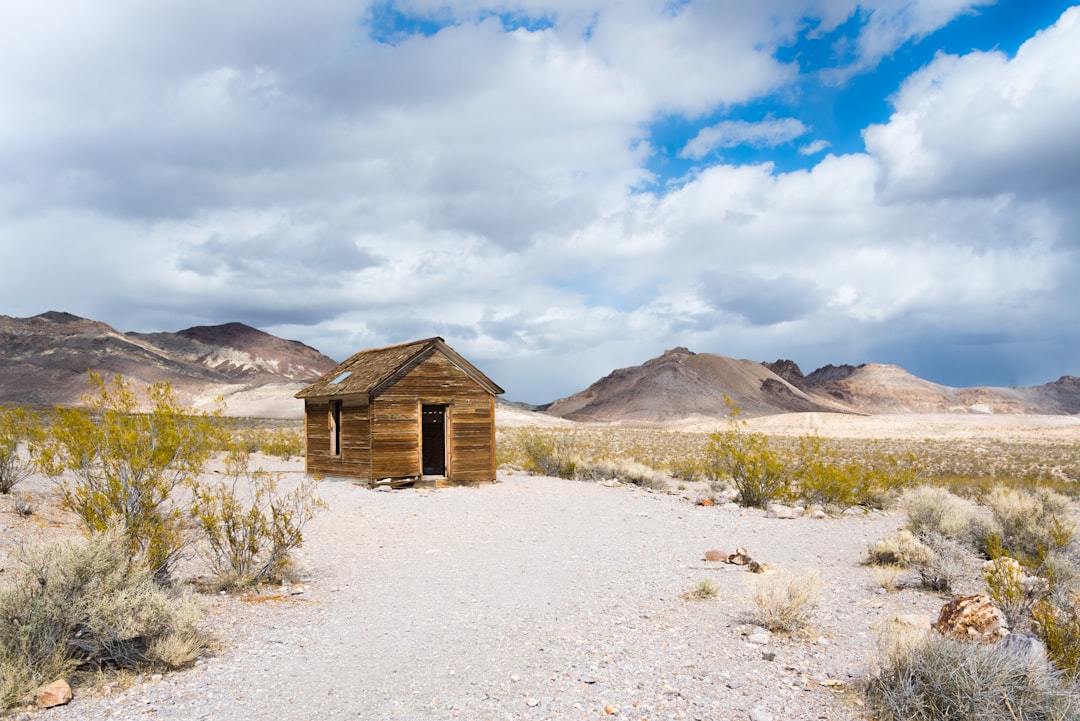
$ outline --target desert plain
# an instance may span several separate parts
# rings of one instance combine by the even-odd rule
[[[870,719],[858,688],[879,659],[878,638],[891,624],[928,625],[949,597],[906,584],[886,591],[863,562],[868,545],[906,524],[899,507],[784,520],[731,504],[697,505],[703,487],[673,481],[665,492],[622,483],[572,481],[501,469],[496,483],[472,488],[373,490],[343,480],[320,481],[317,492],[329,505],[307,527],[291,582],[250,593],[204,595],[205,625],[217,641],[191,669],[161,675],[103,678],[77,688],[70,704],[33,714],[56,721],[139,719],[250,721],[266,719],[752,719]],[[1073,416],[844,416],[832,414],[791,414],[750,419],[749,428],[776,435],[820,434],[823,438],[954,443],[960,448],[1045,448],[1055,458],[1080,456],[1080,418]],[[766,633],[754,624],[753,584],[762,578],[742,566],[704,561],[706,550],[730,552],[739,547],[778,572],[815,572],[823,584],[806,629],[792,636]],[[72,515],[59,508],[51,481],[33,476],[0,501],[0,579],[14,566],[24,545],[74,536],[80,531]],[[500,407],[498,427],[563,426],[565,421]],[[303,459],[259,458],[288,485],[303,478]],[[195,551],[179,569],[179,576],[194,580],[207,570]],[[691,600],[686,593],[706,579],[720,589],[713,599]],[[718,424],[701,420],[665,432],[707,432]],[[983,591],[975,568],[954,593]],[[15,513],[16,499],[32,504],[31,515]]]

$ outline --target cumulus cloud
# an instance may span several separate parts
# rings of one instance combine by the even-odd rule
[[[63,309],[131,330],[164,330],[239,320],[306,342],[339,359],[365,347],[441,334],[520,399],[540,402],[573,392],[619,365],[640,362],[674,345],[762,360],[788,354],[804,364],[909,360],[918,372],[933,354],[888,355],[953,338],[1027,338],[1031,348],[1076,326],[1064,309],[1075,307],[1078,141],[1068,122],[1078,116],[1077,9],[1031,40],[1012,58],[991,51],[939,57],[900,86],[889,121],[865,129],[865,152],[825,155],[787,173],[768,163],[739,166],[712,159],[671,184],[656,175],[653,124],[668,116],[695,128],[670,151],[697,162],[732,146],[781,147],[809,159],[832,146],[795,113],[754,123],[729,114],[746,103],[793,95],[799,66],[776,56],[811,27],[824,34],[850,21],[859,27],[844,72],[869,67],[907,41],[925,36],[981,2],[806,0],[777,9],[761,3],[523,2],[493,7],[478,0],[379,3],[376,8],[432,20],[423,32],[379,33],[373,8],[334,0],[277,8],[243,0],[225,7],[198,0],[152,11],[132,1],[93,6],[17,1],[0,5],[0,242],[9,273],[0,289],[1,312],[18,316]],[[1018,344],[998,354],[995,369],[1017,370],[1025,360]],[[976,355],[974,341],[951,352],[954,360]]]
[[[1080,42],[1080,6],[1067,10],[1055,24],[1026,42],[1011,60],[999,52],[975,52],[962,56],[943,55],[906,81],[894,99],[895,111],[887,124],[870,126],[865,132],[866,149],[882,162],[881,188],[889,197],[923,199],[945,195],[988,195],[1006,193],[1028,198],[1064,193],[1074,196],[1080,188],[1080,138],[1073,128],[1075,118],[1080,117],[1080,56],[1074,51]]]

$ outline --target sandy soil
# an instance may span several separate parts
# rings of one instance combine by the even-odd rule
[[[515,474],[501,474],[498,483],[477,488],[375,491],[340,481],[324,481],[318,490],[330,507],[312,522],[296,558],[300,579],[254,597],[208,596],[208,623],[222,641],[222,649],[190,670],[139,681],[123,692],[80,689],[71,705],[46,712],[41,718],[86,721],[132,719],[251,721],[265,719],[593,719],[611,716],[632,719],[865,719],[855,688],[875,659],[877,632],[897,617],[934,616],[947,599],[911,587],[890,594],[875,585],[871,570],[860,563],[868,544],[904,525],[902,512],[858,513],[838,518],[777,520],[755,510],[697,506],[681,495]],[[705,563],[704,551],[739,547],[782,572],[816,572],[824,583],[808,632],[793,638],[754,634],[750,584],[761,578],[736,565]],[[871,419],[799,414],[770,422],[802,433],[809,427],[836,432],[936,434],[1023,433],[994,419]],[[11,497],[0,499],[0,568],[10,569],[23,542],[73,534],[72,519],[53,507],[48,483],[35,477],[16,490],[35,504],[33,516],[16,515]],[[1039,421],[1026,432],[1080,436],[1076,418]],[[710,601],[688,601],[681,596],[704,578],[717,582],[721,594]],[[302,461],[265,462],[289,484],[302,478]],[[974,576],[959,592],[981,590]],[[194,558],[184,572],[198,573],[201,564]]]

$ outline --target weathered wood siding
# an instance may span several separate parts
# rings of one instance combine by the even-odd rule
[[[423,404],[447,405],[447,476],[450,480],[468,482],[489,481],[495,479],[494,446],[494,398],[472,378],[441,353],[434,353],[396,378],[393,384],[372,400],[372,478],[418,476],[421,472],[420,439],[420,409]]]
[[[347,396],[342,398],[341,423],[341,452],[338,456],[331,455],[330,429],[329,425],[330,399],[312,399],[305,402],[306,470],[308,474],[320,473],[329,477],[343,477],[367,480],[371,478],[370,429],[369,407],[365,402]]]
[[[460,398],[451,408],[452,426],[450,442],[453,467],[448,473],[448,477],[460,481],[492,481],[495,477],[495,454],[494,397],[483,392],[482,396]]]

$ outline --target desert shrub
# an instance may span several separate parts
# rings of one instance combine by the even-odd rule
[[[250,469],[248,452],[235,446],[226,459],[226,473],[229,479],[217,486],[201,485],[195,488],[191,513],[207,541],[208,558],[221,588],[241,587],[267,580],[281,579],[286,574],[290,553],[302,543],[304,526],[325,503],[314,493],[315,481],[307,478],[285,494],[278,492],[279,477],[260,469]]]
[[[746,423],[737,419],[739,410],[733,402],[729,401],[733,416],[727,429],[711,434],[704,451],[707,465],[712,475],[718,478],[730,478],[738,493],[738,502],[745,506],[763,508],[771,501],[788,496],[795,471],[792,455],[774,444],[764,434],[749,432],[746,428]]]
[[[899,565],[874,565],[872,569],[873,584],[889,593],[893,593],[897,591],[901,588],[903,579],[909,574],[910,569],[905,566]]]
[[[304,441],[302,429],[293,428],[275,428],[259,427],[255,428],[231,429],[230,442],[220,449],[227,452],[233,447],[238,446],[245,449],[250,453],[260,452],[272,456],[288,460],[295,456],[302,456],[304,451]]]
[[[953,591],[958,581],[970,575],[971,569],[977,561],[973,551],[967,546],[952,538],[933,532],[926,532],[920,536],[920,539],[930,551],[928,556],[912,565],[919,574],[922,588],[944,593]]]
[[[171,567],[189,541],[182,511],[169,501],[175,489],[191,486],[205,467],[220,431],[208,414],[191,415],[182,410],[168,384],[156,384],[146,389],[152,410],[138,414],[138,399],[128,383],[117,375],[111,384],[91,372],[90,381],[93,391],[86,399],[88,408],[56,408],[49,432],[42,446],[41,469],[58,480],[62,503],[76,514],[91,532],[100,532],[117,522],[124,531],[126,552],[150,568],[161,580],[168,577]]]
[[[720,586],[710,579],[702,579],[696,583],[694,587],[683,594],[683,598],[687,600],[706,600],[714,598],[720,594]]]
[[[804,628],[815,605],[822,586],[820,579],[816,573],[810,572],[801,573],[783,572],[781,573],[755,576],[751,582],[751,597],[757,608],[754,617],[754,622],[773,632],[786,633],[793,633]]]
[[[145,566],[129,563],[122,529],[113,526],[80,542],[70,542],[28,550],[12,583],[0,589],[0,666],[3,672],[0,701],[5,708],[20,702],[41,685],[78,670],[91,671],[102,668],[177,668],[194,661],[205,642],[196,627],[200,609],[192,597],[161,586]]]
[[[867,562],[873,565],[896,565],[910,568],[917,567],[928,562],[933,551],[909,530],[903,529],[890,534],[870,545],[867,551]]]
[[[1076,596],[1064,604],[1055,604],[1046,599],[1040,600],[1033,605],[1032,616],[1036,624],[1037,634],[1046,646],[1047,654],[1056,666],[1075,680],[1080,680],[1080,601]]]
[[[907,528],[917,535],[932,533],[953,538],[965,543],[973,543],[973,536],[977,527],[979,515],[978,507],[974,502],[955,495],[944,489],[930,486],[920,486],[907,491],[901,496],[900,504],[907,512],[909,520]]]
[[[1049,586],[1045,580],[1025,573],[1025,569],[1015,560],[1006,556],[1001,556],[984,564],[982,573],[987,589],[987,594],[1005,616],[1008,627],[1013,631],[1022,630],[1027,625],[1034,604],[1048,592]]]
[[[713,478],[706,465],[700,458],[694,457],[684,457],[671,460],[668,465],[668,471],[672,477],[690,482],[709,481]]]
[[[598,480],[613,479],[623,482],[655,490],[666,490],[668,486],[668,479],[665,474],[638,462],[632,461],[602,459],[591,461],[582,460],[576,463],[574,470],[574,477],[580,480]]]
[[[28,477],[36,470],[32,455],[35,443],[41,439],[39,415],[30,409],[24,407],[9,405],[0,405],[0,493],[9,494],[13,487]]]
[[[568,434],[531,428],[529,432],[523,433],[520,439],[521,450],[524,456],[524,470],[531,473],[562,478],[574,478],[580,458],[578,445],[573,437]]]
[[[875,716],[883,721],[972,721],[980,719],[1012,719],[1019,721],[1058,719],[1075,721],[1080,715],[1075,699],[1080,690],[1074,682],[1064,679],[1046,664],[992,646],[953,640],[939,635],[932,635],[922,642],[896,644],[887,652],[880,669],[867,683],[866,696]]]
[[[1046,489],[1016,490],[998,487],[985,497],[984,502],[991,510],[994,530],[1004,551],[1026,564],[1038,564],[1047,553],[1068,548],[1072,542],[1075,528],[1069,517],[1069,499],[1062,495]]]

